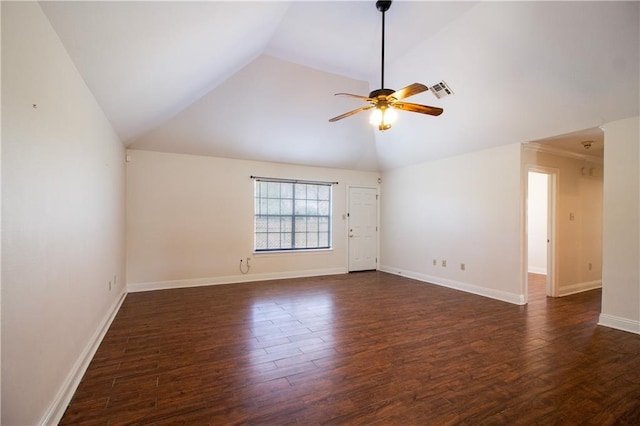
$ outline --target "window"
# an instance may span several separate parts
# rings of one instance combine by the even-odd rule
[[[331,201],[332,187],[331,183],[316,183],[256,178],[255,183],[255,251],[264,251],[326,249],[331,248]]]

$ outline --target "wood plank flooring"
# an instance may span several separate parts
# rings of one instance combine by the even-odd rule
[[[640,336],[597,326],[601,295],[599,289],[562,298],[547,298],[534,277],[530,280],[530,304],[519,306],[379,272],[368,272],[333,276],[181,289],[129,294],[89,367],[60,424],[106,425],[125,424],[164,425],[168,424],[211,425],[250,424],[280,425],[347,424],[361,425],[536,424],[640,424]]]

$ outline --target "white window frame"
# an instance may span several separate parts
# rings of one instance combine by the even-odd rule
[[[326,182],[257,177],[251,176],[254,180],[254,253],[326,251],[332,249],[333,231],[333,185],[338,182]],[[304,191],[304,199],[299,197]]]

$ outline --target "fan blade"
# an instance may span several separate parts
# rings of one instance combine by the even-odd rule
[[[442,108],[423,105],[411,103],[400,102],[396,102],[392,104],[393,107],[398,109],[407,111],[414,112],[436,116],[442,115],[443,110]]]
[[[394,98],[397,100],[399,100],[421,93],[428,90],[428,87],[422,84],[418,83],[414,83],[410,85],[393,93],[387,97],[387,99]]]
[[[375,107],[373,105],[369,105],[369,106],[362,107],[348,112],[330,119],[329,122],[334,122],[350,116],[360,112],[368,110]]]
[[[373,99],[366,96],[352,94],[346,93],[336,93],[335,96],[346,96],[355,98],[367,101],[372,101]]]

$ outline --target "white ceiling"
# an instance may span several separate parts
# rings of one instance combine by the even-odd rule
[[[640,4],[636,2],[414,2],[397,0],[386,15],[386,52],[385,86],[396,89],[418,81],[430,86],[444,79],[456,94],[440,100],[425,92],[409,101],[442,107],[445,111],[439,118],[400,111],[398,124],[383,134],[368,126],[366,112],[331,124],[327,119],[362,105],[358,100],[332,96],[339,91],[364,95],[380,86],[380,15],[372,1],[280,2],[263,1],[253,2],[40,2],[43,10],[111,123],[127,146],[142,149],[365,170],[381,170],[509,143],[527,142],[594,128],[607,122],[640,114]]]

